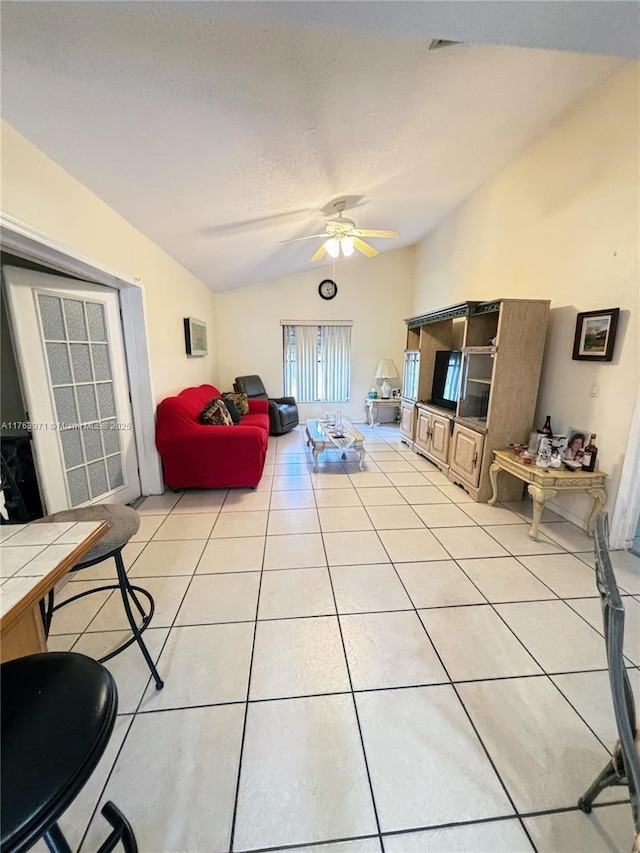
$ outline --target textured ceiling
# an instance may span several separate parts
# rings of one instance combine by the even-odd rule
[[[380,251],[414,243],[613,72],[632,53],[630,3],[343,2],[190,3],[5,2],[2,12],[2,116],[16,129],[216,291],[225,290],[305,270],[319,240],[281,245],[279,241],[319,232],[335,198],[349,197],[348,215],[362,228],[392,228],[400,232],[399,240],[370,240]],[[476,42],[429,52],[431,38],[459,39]],[[603,27],[603,8],[612,10]]]

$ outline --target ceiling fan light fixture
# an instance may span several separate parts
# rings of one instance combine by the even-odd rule
[[[340,253],[340,245],[339,241],[335,238],[331,238],[325,242],[325,248],[328,254],[334,259],[338,257]]]
[[[345,236],[340,242],[341,247],[342,251],[344,257],[349,257],[353,254],[355,246],[353,237]]]

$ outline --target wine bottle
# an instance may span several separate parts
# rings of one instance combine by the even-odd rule
[[[547,415],[543,426],[540,432],[544,435],[551,439],[553,436],[551,425],[550,417],[551,416]]]
[[[594,472],[598,450],[595,442],[597,437],[596,434],[591,434],[589,442],[584,449],[582,460],[582,471]]]

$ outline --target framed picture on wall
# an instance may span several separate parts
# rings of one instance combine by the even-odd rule
[[[612,361],[618,319],[620,308],[578,313],[577,318],[572,359],[577,360],[605,361]]]
[[[206,323],[191,317],[184,317],[184,326],[186,354],[192,357],[206,356],[208,354],[207,341],[207,328]]]

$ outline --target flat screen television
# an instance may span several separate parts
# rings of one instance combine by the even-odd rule
[[[447,409],[455,410],[458,402],[462,364],[462,350],[438,350],[435,354],[435,362],[431,398],[430,402]]]

